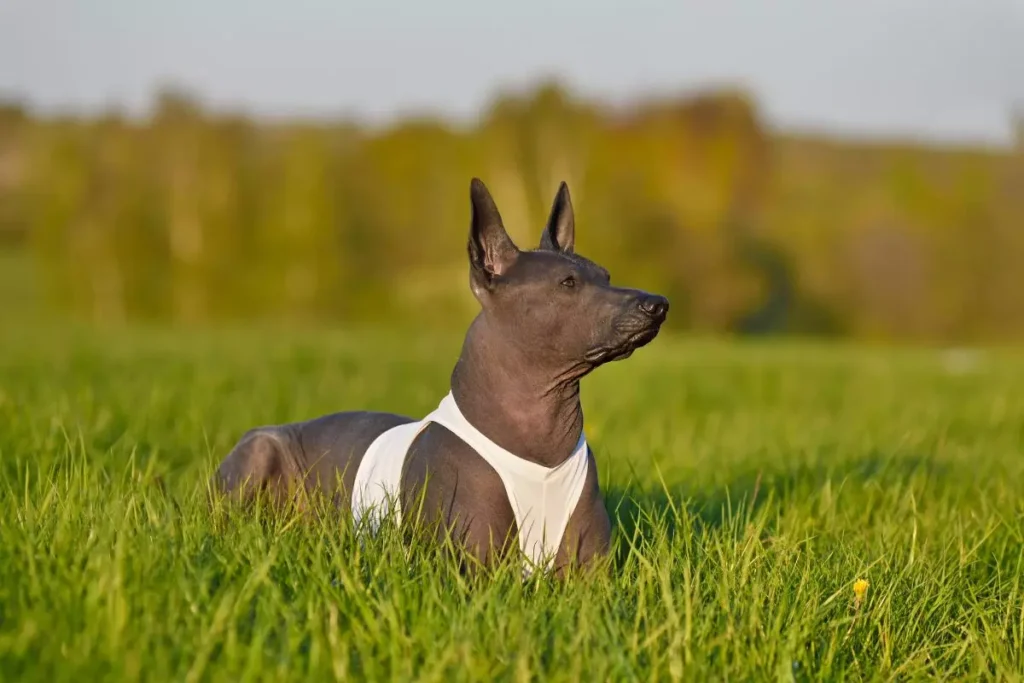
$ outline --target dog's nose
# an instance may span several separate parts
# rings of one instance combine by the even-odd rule
[[[658,295],[652,295],[648,294],[640,297],[638,304],[641,310],[648,315],[654,318],[664,318],[669,308],[669,303],[666,298]]]

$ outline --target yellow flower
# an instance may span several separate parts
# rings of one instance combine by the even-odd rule
[[[859,604],[863,600],[870,584],[866,579],[859,579],[854,582],[853,588],[856,600]]]

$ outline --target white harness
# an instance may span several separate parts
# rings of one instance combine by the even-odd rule
[[[376,532],[383,515],[390,511],[398,523],[401,519],[399,492],[402,470],[408,450],[417,435],[430,423],[440,424],[454,433],[488,462],[502,480],[516,520],[526,573],[533,567],[549,568],[554,559],[571,515],[581,496],[588,469],[588,450],[585,438],[582,434],[572,455],[556,467],[548,468],[521,458],[495,444],[467,421],[450,392],[434,411],[420,421],[397,426],[378,436],[368,448],[356,472],[352,498],[352,511],[357,524],[367,512],[371,530]]]

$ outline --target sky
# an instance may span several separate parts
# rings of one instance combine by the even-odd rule
[[[463,119],[476,115],[499,90],[526,87],[544,78],[557,78],[579,95],[619,104],[649,95],[670,96],[716,85],[743,86],[754,96],[766,119],[776,127],[872,137],[889,136],[1003,144],[1012,140],[1011,111],[1024,108],[1024,0],[518,0],[511,2],[471,0],[0,0],[0,97],[19,99],[41,110],[97,111],[112,106],[143,113],[159,83],[185,86],[212,106],[266,115],[355,116],[382,124],[411,113],[440,113]]]

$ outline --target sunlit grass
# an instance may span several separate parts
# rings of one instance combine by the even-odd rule
[[[440,549],[404,545],[392,534],[361,544],[344,518],[213,514],[205,485],[218,460],[247,427],[359,407],[423,414],[440,399],[461,340],[458,335],[414,338],[394,333],[168,333],[135,331],[67,336],[22,330],[0,342],[0,677],[4,680],[484,680],[795,680],[1020,679],[1024,665],[1024,356],[984,353],[967,362],[935,352],[886,351],[801,344],[733,345],[661,339],[629,360],[602,369],[584,383],[585,418],[615,527],[610,569],[586,580],[521,582],[514,566],[472,579],[459,574]]]

